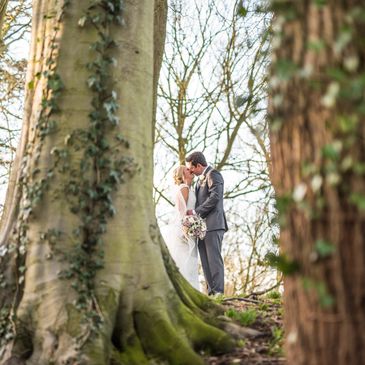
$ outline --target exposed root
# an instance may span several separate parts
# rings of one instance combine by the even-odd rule
[[[183,329],[178,327],[174,327],[166,312],[160,311],[157,313],[153,313],[149,314],[142,312],[134,314],[136,326],[136,330],[141,340],[144,350],[152,358],[156,357],[156,360],[165,361],[169,364],[184,364],[188,365],[203,364],[201,357],[195,353]]]
[[[130,307],[128,313],[128,319],[124,316],[124,320],[118,324],[118,331],[114,335],[120,336],[114,342],[115,346],[111,361],[111,365],[124,364],[177,364],[204,364],[199,353],[220,353],[230,351],[234,345],[232,338],[223,331],[215,326],[215,322],[212,313],[220,312],[219,307],[213,303],[205,296],[199,293],[187,283],[178,275],[179,289],[181,295],[177,295],[174,291],[163,297],[152,299],[147,303],[144,298],[141,308],[137,304],[132,312]],[[204,312],[203,307],[212,309],[212,312]]]
[[[180,326],[185,329],[187,335],[194,348],[197,350],[212,353],[222,353],[230,351],[234,345],[232,338],[223,331],[216,327],[204,321],[199,317],[198,317],[186,307],[180,305],[180,309],[178,313]]]

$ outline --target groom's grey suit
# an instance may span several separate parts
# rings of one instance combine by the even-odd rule
[[[198,245],[201,262],[208,288],[208,294],[224,293],[224,266],[221,253],[222,243],[224,233],[228,230],[227,223],[223,207],[223,201],[224,181],[221,174],[209,165],[201,176],[200,176],[195,188],[196,198],[196,203],[195,212],[202,217],[206,219],[207,231],[205,238],[203,240],[199,240]]]

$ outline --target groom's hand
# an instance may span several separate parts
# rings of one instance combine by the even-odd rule
[[[189,215],[194,215],[194,211],[192,210],[188,210],[186,214]]]

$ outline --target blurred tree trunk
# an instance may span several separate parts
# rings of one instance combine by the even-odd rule
[[[230,337],[216,326],[216,307],[203,295],[197,292],[182,278],[173,264],[157,229],[152,198],[153,114],[155,100],[154,91],[163,46],[166,1],[136,0],[125,2],[123,13],[124,25],[108,24],[111,18],[117,18],[116,10],[121,1],[105,0],[98,2],[85,0],[61,2],[56,0],[39,0],[34,2],[32,40],[27,77],[27,91],[23,132],[13,170],[1,225],[0,264],[2,289],[0,293],[1,314],[0,333],[2,364],[146,364],[161,362],[172,364],[203,364],[202,360],[195,350],[225,351],[233,346]],[[118,181],[122,181],[117,191],[112,192]]]
[[[285,278],[285,311],[286,351],[289,364],[304,365],[365,364],[365,358],[365,243],[364,219],[365,185],[364,175],[365,157],[364,77],[365,73],[364,20],[365,7],[363,0],[298,1],[274,1],[275,20],[274,51],[271,82],[270,112],[272,165],[271,170],[282,226],[281,235],[281,247],[286,269],[291,268],[291,274]]]
[[[5,13],[6,15],[6,10],[8,2],[8,0],[1,0],[0,3],[0,39],[2,42],[2,27],[4,23]]]

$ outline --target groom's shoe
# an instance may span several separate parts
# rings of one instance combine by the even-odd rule
[[[208,294],[212,299],[219,299],[223,298],[224,294],[219,292],[212,292]]]

